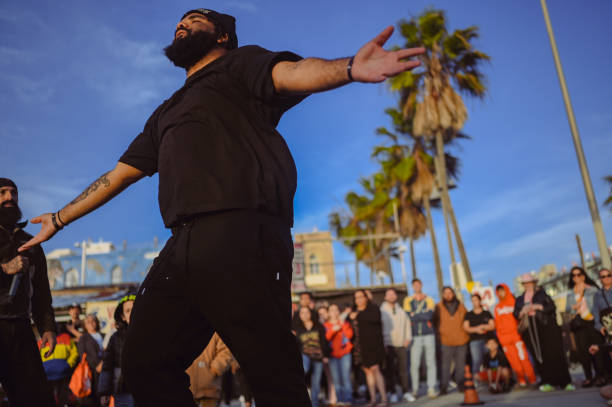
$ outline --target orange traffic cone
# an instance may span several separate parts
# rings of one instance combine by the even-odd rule
[[[470,368],[467,364],[465,367],[464,396],[464,402],[460,405],[481,405],[485,403],[479,400],[479,397],[474,385],[473,379]]]

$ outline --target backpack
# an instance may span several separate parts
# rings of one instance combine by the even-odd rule
[[[81,361],[76,367],[71,378],[69,385],[70,389],[76,397],[81,398],[87,397],[91,394],[92,390],[92,373],[90,368],[86,360],[86,353],[84,353],[82,357]]]

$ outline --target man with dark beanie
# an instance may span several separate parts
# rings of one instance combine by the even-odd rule
[[[422,48],[387,51],[382,47],[394,30],[388,27],[351,57],[334,60],[303,58],[291,52],[272,52],[257,46],[238,47],[234,17],[206,9],[197,9],[186,12],[176,26],[173,43],[163,50],[171,62],[186,70],[187,78],[184,85],[156,109],[113,169],[103,175],[63,209],[34,218],[32,222],[42,224],[41,232],[22,249],[50,238],[63,227],[99,207],[144,176],[159,173],[159,204],[164,223],[173,233],[140,287],[134,306],[125,346],[124,371],[127,384],[139,406],[195,406],[185,371],[206,346],[216,330],[241,366],[252,389],[258,407],[303,407],[311,405],[305,383],[300,352],[291,330],[291,298],[293,199],[297,182],[296,168],[288,147],[276,127],[283,114],[311,93],[325,91],[353,82],[380,82],[420,64],[406,59],[424,53]]]
[[[52,354],[56,344],[55,333],[55,322],[47,273],[46,261],[42,248],[38,245],[33,246],[28,250],[18,254],[18,248],[33,237],[22,230],[27,222],[19,223],[22,215],[18,203],[18,191],[14,182],[6,178],[0,178],[0,361],[0,382],[7,393],[10,406],[55,406],[53,396],[43,368],[42,361],[30,322],[30,317],[34,319],[37,329],[41,333],[42,347],[49,345],[48,357]]]

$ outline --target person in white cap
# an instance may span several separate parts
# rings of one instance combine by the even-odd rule
[[[519,280],[525,290],[523,294],[516,299],[514,315],[519,321],[519,331],[523,330],[523,337],[534,360],[536,369],[541,378],[540,391],[545,392],[551,391],[558,387],[567,391],[576,390],[571,380],[566,359],[563,350],[561,330],[556,320],[556,308],[553,301],[542,288],[538,287],[535,273],[527,273],[521,276]]]

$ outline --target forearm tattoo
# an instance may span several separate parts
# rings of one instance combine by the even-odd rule
[[[107,176],[110,170],[102,175],[95,181],[90,185],[78,196],[69,204],[73,205],[84,200],[92,193],[97,190],[100,186],[109,187],[110,185],[110,181]]]

